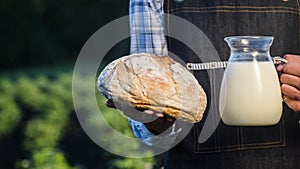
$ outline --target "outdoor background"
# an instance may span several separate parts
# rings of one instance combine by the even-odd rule
[[[155,158],[133,159],[116,156],[105,151],[95,144],[84,132],[79,123],[74,110],[72,100],[72,72],[77,57],[81,49],[90,36],[104,25],[118,18],[128,14],[128,0],[0,0],[0,102],[0,169],[133,169],[145,169],[160,168],[162,156]],[[98,95],[99,106],[102,106],[103,113],[108,122],[116,129],[121,132],[132,135],[127,119],[112,110],[105,107],[105,99]],[[109,62],[123,55],[128,54],[129,40],[125,39],[114,47],[105,57],[104,61],[100,67],[99,71]],[[89,104],[89,99],[84,99],[82,104]]]

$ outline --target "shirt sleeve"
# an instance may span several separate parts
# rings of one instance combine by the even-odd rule
[[[151,53],[159,55],[167,55],[168,53],[166,40],[165,35],[164,15],[163,8],[163,0],[130,0],[129,6],[130,24],[130,53],[143,53],[141,52]],[[172,132],[164,136],[157,136],[150,132],[143,123],[129,119],[129,122],[132,128],[134,135],[141,140],[146,144],[150,146],[165,147],[166,144],[172,144],[180,130],[176,132],[174,130],[174,125]]]
[[[146,144],[150,146],[154,146],[158,148],[164,149],[168,149],[175,141],[175,140],[180,133],[181,133],[182,129],[180,127],[176,132],[175,129],[175,124],[173,124],[171,132],[168,133],[168,134],[160,136],[160,135],[157,136],[152,133],[148,130],[144,124],[134,120],[130,119],[129,118],[129,122],[132,128],[134,134],[137,138],[141,140]]]
[[[131,126],[133,133],[135,136],[137,138],[141,140],[146,144],[150,146],[152,146],[152,144],[150,140],[155,136],[154,134],[149,131],[143,123],[130,119],[129,118],[129,122]]]
[[[166,40],[165,33],[164,16],[163,7],[163,0],[130,0],[129,8],[130,22],[130,53],[143,53],[141,52],[151,53],[159,55],[167,55],[168,53]]]

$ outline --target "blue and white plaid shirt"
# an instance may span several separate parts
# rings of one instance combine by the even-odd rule
[[[166,40],[165,35],[164,23],[163,0],[130,0],[129,12],[130,16],[130,38],[131,42],[130,47],[130,53],[140,53],[144,52],[149,53],[153,53],[159,55],[167,55],[168,53]],[[173,127],[173,132],[171,132],[169,136],[165,137],[157,137],[148,130],[143,123],[138,122],[131,119],[128,120],[132,128],[134,135],[145,143],[149,145],[159,145],[163,148],[162,142],[170,143],[174,141],[176,136],[180,131],[174,132],[174,124]]]
[[[166,55],[168,54],[165,36],[164,31],[163,0],[130,0],[129,15],[130,13],[130,33],[131,37],[130,52],[133,53],[142,53],[140,52],[153,53],[159,55]]]

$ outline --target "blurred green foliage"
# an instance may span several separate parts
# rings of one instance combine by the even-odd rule
[[[14,168],[19,169],[84,169],[89,168],[94,169],[98,168],[117,169],[141,169],[139,168],[152,169],[156,162],[154,158],[133,159],[117,156],[103,150],[93,143],[85,134],[78,122],[72,102],[72,71],[52,71],[51,75],[37,70],[36,73],[16,72],[3,74],[0,78],[0,153],[0,169],[10,169]],[[119,132],[125,135],[133,136],[129,125],[127,119],[116,110],[105,107],[105,98],[96,93],[96,97],[104,117],[109,125]],[[133,144],[128,146],[132,149],[138,148]],[[89,99],[86,99],[84,104],[88,104]],[[116,149],[123,149],[116,144]]]
[[[72,99],[72,70],[76,59],[82,47],[92,34],[106,24],[113,20],[128,14],[129,0],[53,0],[49,1],[35,0],[10,0],[8,1],[0,1],[0,18],[1,22],[0,33],[0,152],[0,169],[98,169],[102,168],[111,169],[160,168],[160,159],[153,158],[133,159],[117,156],[103,150],[90,139],[81,127],[74,111]],[[108,124],[113,128],[123,134],[132,137],[132,133],[126,118],[116,111],[105,107],[105,99],[99,95],[96,95],[101,110]],[[128,53],[129,47],[129,39],[125,39],[113,47],[103,59],[99,71],[101,71],[102,67],[116,58]],[[81,101],[83,105],[89,105],[89,99]],[[136,144],[130,144],[128,148],[136,149]],[[117,145],[113,148],[122,151],[122,147]],[[100,125],[95,119],[90,119],[92,123]]]
[[[12,84],[7,80],[2,80],[4,81],[0,81],[0,97],[0,108],[0,140],[8,134],[13,131],[13,129],[17,126],[20,121],[22,117],[21,113],[18,107],[14,101],[14,90]]]

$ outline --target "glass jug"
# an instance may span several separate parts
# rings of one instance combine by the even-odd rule
[[[273,125],[279,122],[282,114],[282,99],[278,75],[272,59],[269,53],[269,50],[274,38],[269,36],[232,36],[224,39],[228,44],[231,50],[231,52],[228,63],[224,73],[221,86],[219,106],[221,117],[223,122],[228,125],[247,126],[258,126]]]

